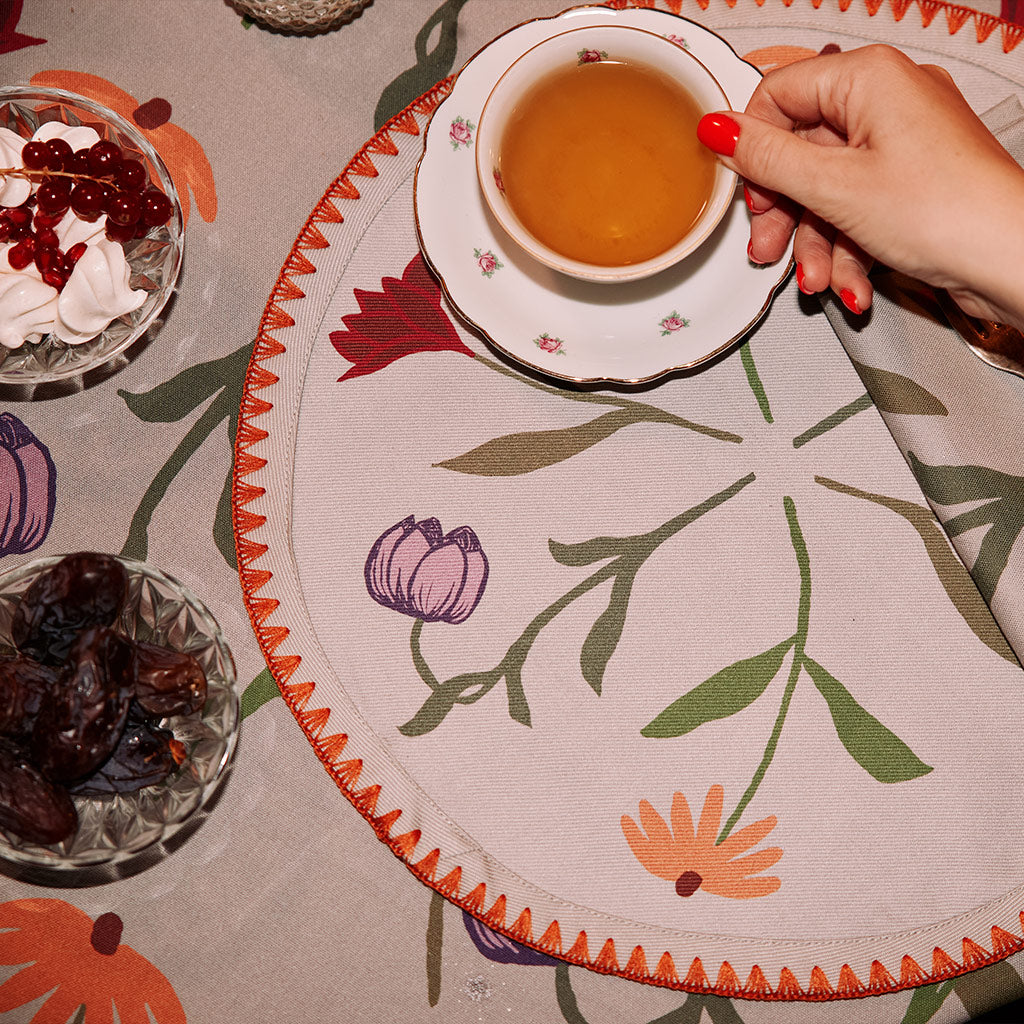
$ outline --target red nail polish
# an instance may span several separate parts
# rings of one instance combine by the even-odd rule
[[[801,292],[806,295],[811,295],[815,294],[813,291],[806,287],[804,270],[801,263],[797,262],[795,271],[798,287]]]
[[[855,294],[851,289],[843,289],[840,293],[840,298],[844,305],[853,313],[858,315],[862,312]]]
[[[702,117],[697,127],[697,136],[699,141],[717,154],[731,157],[734,153],[740,133],[739,125],[730,117],[723,113],[711,113]]]
[[[750,212],[756,214],[757,212],[754,205],[753,198],[748,187],[745,183],[743,186],[743,193],[745,202]]]
[[[749,239],[747,247],[747,254],[749,261],[757,265],[762,265],[763,261],[758,260],[753,254],[752,249],[752,240]]]

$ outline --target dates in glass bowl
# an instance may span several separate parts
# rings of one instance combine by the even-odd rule
[[[111,555],[82,552],[39,559],[0,576],[0,857],[24,865],[71,869],[123,861],[172,834],[205,803],[229,764],[237,738],[239,705],[232,658],[215,620],[203,604],[174,579],[147,564]]]

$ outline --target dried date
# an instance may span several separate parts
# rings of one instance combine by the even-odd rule
[[[82,632],[72,646],[53,693],[40,712],[33,729],[30,751],[34,762],[49,779],[60,782],[78,779],[102,764],[114,750],[124,729],[132,694],[133,680],[133,661],[131,644],[107,627],[94,627]]]
[[[112,754],[100,767],[83,779],[69,786],[73,795],[100,795],[133,792],[161,781],[178,767],[185,758],[184,746],[170,732],[145,722],[129,724]]]
[[[56,684],[57,670],[23,656],[0,659],[0,733],[22,740],[29,738],[41,707]]]
[[[135,700],[143,711],[150,716],[161,717],[190,714],[200,709],[206,701],[207,682],[204,670],[196,658],[189,654],[147,642],[136,641],[134,645],[135,669]]]
[[[64,661],[78,633],[92,626],[112,626],[121,609],[127,592],[127,573],[122,563],[112,555],[92,552],[80,552],[67,555],[37,578],[26,591],[12,619],[11,631],[14,644],[20,652],[47,664],[56,665]]]
[[[45,845],[60,843],[75,833],[78,825],[77,813],[69,795],[63,788],[50,782],[27,758],[24,751],[8,739],[0,737],[0,826],[29,842]]]

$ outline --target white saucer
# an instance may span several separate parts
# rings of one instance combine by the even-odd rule
[[[700,249],[677,266],[654,277],[627,284],[595,284],[572,279],[535,262],[512,243],[488,211],[477,182],[473,146],[481,109],[498,76],[524,51],[547,37],[570,29],[612,23],[635,26],[672,37],[705,64],[720,83],[734,109],[743,109],[761,76],[718,35],[680,16],[649,9],[614,10],[602,7],[583,7],[514,27],[479,51],[459,73],[450,94],[432,116],[415,179],[415,214],[420,247],[458,313],[508,357],[541,373],[574,382],[640,383],[705,362],[738,341],[761,318],[790,269],[788,261],[761,268],[748,261],[749,219],[740,188],[719,228]]]

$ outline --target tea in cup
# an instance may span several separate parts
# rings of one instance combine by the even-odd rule
[[[711,72],[679,43],[641,28],[602,25],[570,30],[545,40],[523,54],[505,71],[489,95],[480,117],[476,147],[477,176],[487,205],[502,228],[531,258],[571,276],[593,281],[620,282],[651,276],[681,261],[710,236],[730,205],[738,178],[697,141],[696,124],[706,112],[730,108],[729,101]]]

